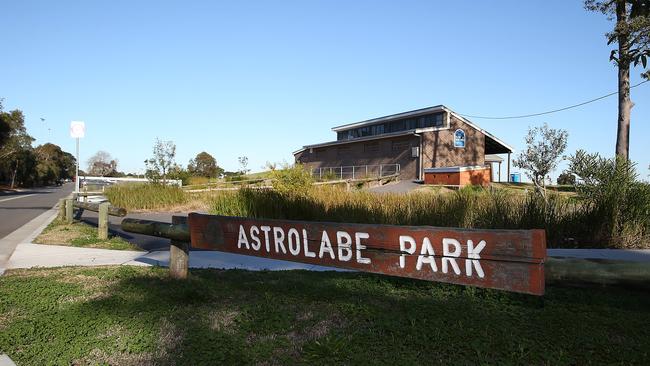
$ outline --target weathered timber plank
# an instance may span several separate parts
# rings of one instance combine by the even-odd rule
[[[279,220],[263,220],[196,214],[189,214],[189,225],[192,248],[213,250],[377,273],[396,276],[498,289],[540,295],[544,294],[544,262],[546,257],[545,234],[543,230],[482,230],[423,227],[311,222]]]

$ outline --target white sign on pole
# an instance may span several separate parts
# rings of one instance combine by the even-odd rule
[[[85,134],[85,123],[82,121],[72,121],[70,125],[70,136],[73,138],[84,138]]]

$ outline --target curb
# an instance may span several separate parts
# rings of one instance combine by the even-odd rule
[[[27,223],[14,231],[2,239],[6,246],[0,246],[0,276],[2,276],[6,270],[7,265],[17,246],[22,243],[30,243],[56,218],[58,211],[57,204],[52,208],[44,212]],[[34,229],[32,229],[26,233],[26,229],[37,224],[39,225]]]
[[[8,356],[4,354],[0,354],[0,366],[16,366],[16,365]]]

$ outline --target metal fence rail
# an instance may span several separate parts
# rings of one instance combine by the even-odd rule
[[[327,167],[320,167],[311,169],[312,176],[321,180],[333,180],[356,179],[369,178],[374,177],[383,178],[381,177],[396,175],[400,173],[400,164],[382,164],[380,165],[359,165],[349,166]]]

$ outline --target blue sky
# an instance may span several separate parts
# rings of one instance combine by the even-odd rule
[[[119,170],[140,172],[156,137],[177,143],[177,162],[184,164],[203,149],[215,156],[219,164],[229,170],[238,169],[237,156],[248,155],[252,171],[260,170],[266,161],[292,161],[291,152],[306,144],[335,140],[332,126],[439,104],[464,114],[497,116],[533,113],[581,102],[616,90],[616,70],[608,60],[609,48],[603,35],[612,26],[603,15],[585,12],[580,1],[253,1],[4,1],[0,6],[1,22],[0,94],[7,110],[17,108],[25,112],[28,131],[41,143],[50,141],[73,153],[74,141],[67,135],[70,120],[85,120],[88,134],[82,142],[81,165],[97,150],[106,150],[120,161]],[[500,121],[472,119],[477,124],[520,150],[528,127],[544,123],[569,130],[568,154],[580,148],[610,156],[614,152],[617,110],[615,96],[577,109],[536,118]],[[650,124],[650,82],[633,90],[631,156],[643,177],[648,177]],[[640,81],[640,70],[632,70],[633,83]]]

